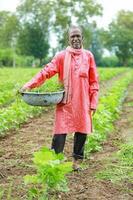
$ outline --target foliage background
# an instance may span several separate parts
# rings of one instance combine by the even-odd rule
[[[56,52],[65,48],[68,44],[68,29],[71,24],[79,25],[83,29],[84,43],[84,48],[91,50],[95,57],[96,62],[98,66],[133,66],[133,29],[132,31],[133,23],[133,12],[121,10],[113,21],[109,25],[107,29],[99,28],[93,17],[102,15],[103,9],[101,5],[96,0],[81,0],[83,1],[75,0],[72,1],[68,0],[22,0],[17,8],[15,14],[8,11],[0,11],[0,67],[5,66],[40,66],[49,62]],[[109,50],[109,56],[104,55],[105,50]]]

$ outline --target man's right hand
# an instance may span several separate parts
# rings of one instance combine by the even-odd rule
[[[19,93],[23,93],[24,92],[32,90],[29,88],[23,88],[23,87],[19,89]]]

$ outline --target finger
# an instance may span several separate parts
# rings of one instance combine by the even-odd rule
[[[26,90],[26,88],[22,88],[18,91],[21,93],[25,92]]]

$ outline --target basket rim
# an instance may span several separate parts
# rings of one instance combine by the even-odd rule
[[[55,92],[47,92],[41,93],[43,92],[39,93],[41,92],[21,92],[21,95],[33,95],[31,94],[36,95],[46,95],[50,94],[48,95],[55,94],[60,94],[66,92],[63,90]]]

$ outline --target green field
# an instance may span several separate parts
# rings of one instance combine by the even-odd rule
[[[38,72],[41,70],[39,69],[32,69],[26,68],[28,69],[18,68],[14,69],[10,68],[4,68],[0,69],[0,76],[1,80],[0,87],[0,108],[1,106],[0,115],[0,135],[3,135],[5,131],[15,128],[18,128],[21,123],[28,120],[28,118],[32,117],[41,113],[41,111],[46,108],[27,106],[16,94],[18,89],[19,89],[28,81]],[[98,70],[100,82],[108,80],[117,75],[120,73],[127,71],[127,69],[125,68],[99,68]],[[34,90],[36,91],[45,91],[43,92],[52,91],[56,91],[59,89],[58,78],[59,77],[55,76],[49,80],[45,81],[47,82],[37,89]]]
[[[133,70],[130,68],[98,68],[100,87],[100,95],[98,108],[94,118],[93,119],[93,134],[88,137],[85,148],[85,154],[87,159],[97,152],[103,152],[103,143],[107,141],[111,132],[115,131],[114,122],[118,120],[119,118],[123,103],[127,94],[127,90],[129,86],[133,81]],[[30,106],[23,102],[20,95],[16,94],[19,89],[38,72],[40,71],[40,69],[16,68],[17,69],[9,68],[2,68],[0,71],[0,75],[1,79],[0,88],[0,135],[1,139],[8,134],[12,133],[12,130],[17,130],[17,134],[21,129],[21,125],[27,123],[28,127],[30,127],[27,122],[36,117],[43,115],[47,118],[47,112],[46,114],[42,111],[48,111],[50,107],[38,107]],[[71,162],[64,162],[64,157],[53,155],[47,148],[43,148],[35,153],[33,161],[35,169],[37,169],[36,174],[32,175],[30,174],[24,177],[26,185],[23,191],[22,185],[18,186],[26,196],[27,200],[28,198],[26,192],[31,185],[33,186],[30,191],[33,196],[40,198],[45,195],[47,196],[51,195],[51,192],[58,190],[57,187],[60,187],[60,191],[64,190],[68,191],[67,182],[64,175],[71,171]],[[114,183],[119,182],[125,183],[126,180],[131,185],[132,173],[132,142],[128,143],[124,143],[116,155],[117,164],[113,165],[112,162],[105,168],[107,169],[96,174],[98,180],[102,179],[110,181]],[[47,81],[40,87],[33,90],[43,92],[59,90],[60,86],[58,83],[58,77],[55,76]],[[3,182],[0,186],[0,195],[6,198],[12,196],[15,200],[17,198],[15,193],[11,194],[11,187],[15,188],[15,186],[10,186],[8,180],[8,185],[6,189],[3,188]],[[4,159],[4,161],[11,165],[11,170],[14,162],[17,162],[17,153],[14,160],[10,161]],[[48,133],[42,129],[38,133],[37,137],[46,134],[46,138],[49,137]],[[17,170],[28,168],[24,160],[22,166],[16,165]],[[21,144],[24,148],[19,150],[22,152],[29,151],[26,145],[22,140]],[[16,149],[19,146],[19,134],[16,137],[14,134]],[[26,134],[27,134],[25,139],[29,140],[32,144],[32,137],[27,130]],[[5,150],[0,148],[0,155],[2,158],[2,155]],[[23,175],[20,174],[20,178],[23,185]],[[125,185],[125,189],[129,190],[129,186]],[[39,129],[35,122],[34,127]],[[90,164],[90,160],[84,167]],[[24,171],[24,176],[28,172]],[[66,183],[62,187],[62,183]],[[25,135],[20,137],[21,138],[25,137]],[[15,174],[13,177],[16,180]],[[0,162],[4,163],[1,159]],[[0,176],[2,176],[1,172]]]

